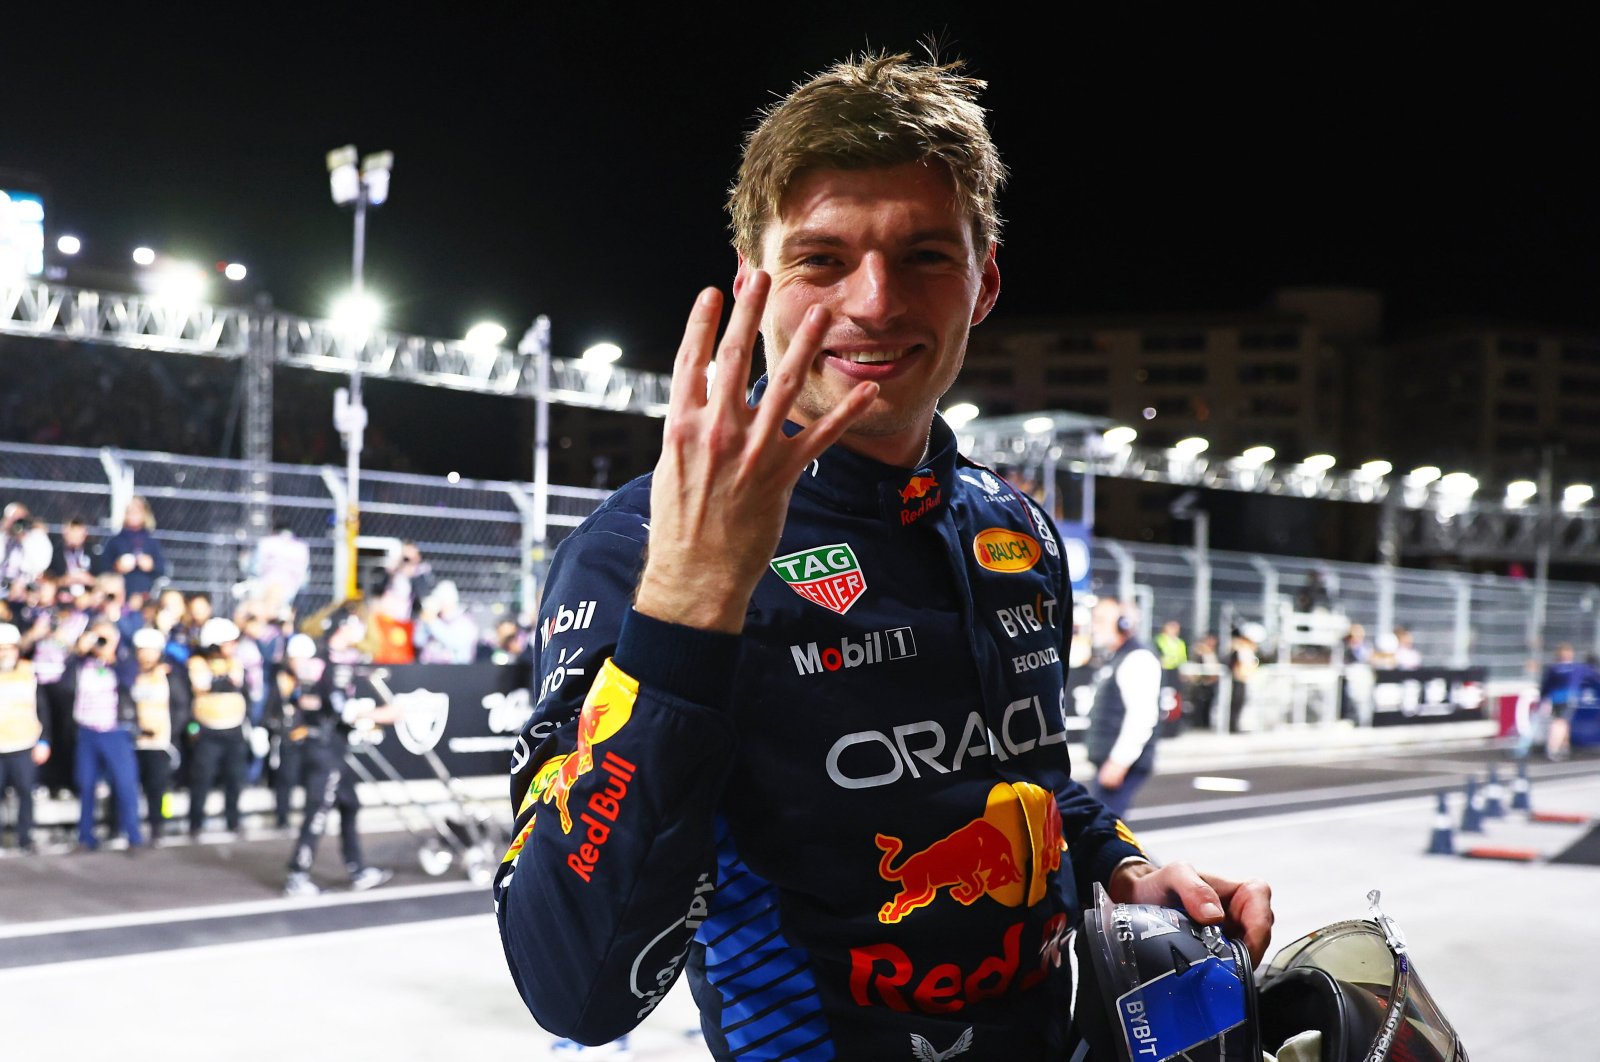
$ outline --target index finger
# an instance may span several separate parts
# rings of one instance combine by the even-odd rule
[[[714,344],[722,303],[722,293],[714,288],[706,288],[699,293],[691,311],[674,363],[669,392],[669,415],[675,416],[704,405],[707,400],[706,371]]]

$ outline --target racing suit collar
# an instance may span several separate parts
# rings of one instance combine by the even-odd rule
[[[928,451],[922,463],[912,469],[886,464],[857,453],[835,443],[800,476],[796,489],[842,511],[863,515],[876,513],[897,528],[930,523],[948,507],[949,494],[956,479],[957,436],[936,412],[931,428]],[[764,374],[752,387],[750,404],[758,404],[768,384]],[[802,428],[785,419],[784,432],[792,436]]]

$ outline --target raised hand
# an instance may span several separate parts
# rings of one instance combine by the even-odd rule
[[[825,307],[812,306],[774,370],[760,405],[752,410],[746,402],[745,385],[771,277],[759,270],[750,273],[720,344],[715,339],[723,298],[714,288],[700,292],[676,358],[662,448],[652,485],[650,541],[635,608],[655,618],[709,630],[740,632],[751,595],[779,542],[791,491],[801,472],[867,410],[878,392],[876,383],[861,382],[830,412],[791,438],[781,427],[821,347],[830,319]],[[716,379],[706,386],[713,350],[716,354]]]

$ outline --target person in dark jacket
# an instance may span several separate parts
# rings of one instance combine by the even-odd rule
[[[1090,613],[1094,643],[1106,659],[1096,675],[1093,706],[1090,713],[1086,753],[1097,774],[1089,791],[1119,818],[1126,818],[1135,796],[1153,772],[1159,725],[1163,664],[1153,651],[1135,636],[1135,618],[1129,607],[1113,597],[1098,600]]]
[[[496,877],[496,912],[514,983],[541,1026],[584,1044],[613,1041],[648,1015],[687,966],[711,1054],[719,1059],[951,1057],[1033,1059],[1070,1057],[1070,972],[1062,950],[1095,884],[1119,902],[1182,904],[1199,922],[1225,924],[1260,960],[1271,924],[1268,888],[1150,861],[1124,825],[1071,778],[1062,706],[1071,608],[1065,550],[1047,514],[992,472],[963,459],[936,407],[961,368],[968,333],[999,296],[994,192],[1002,171],[976,98],[981,85],[948,66],[873,55],[826,70],[767,112],[749,139],[731,203],[739,262],[732,316],[719,344],[720,293],[700,293],[679,350],[656,472],[623,488],[561,544],[547,582],[536,639],[535,709],[513,757],[514,840]],[[759,332],[770,374],[750,395],[745,388]]]
[[[143,604],[157,581],[166,575],[166,563],[159,544],[154,536],[155,522],[144,497],[133,496],[126,507],[122,529],[106,541],[101,552],[102,571],[120,573],[124,578],[128,601]]]

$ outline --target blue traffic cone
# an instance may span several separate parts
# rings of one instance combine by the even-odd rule
[[[1466,798],[1459,830],[1464,833],[1485,833],[1483,823],[1482,797],[1478,792],[1476,780],[1469,777],[1466,782],[1465,793]]]
[[[1498,777],[1497,767],[1490,765],[1484,790],[1483,809],[1483,817],[1488,818],[1500,818],[1506,816],[1505,795],[1505,789]]]
[[[1512,784],[1512,795],[1510,807],[1513,811],[1531,812],[1531,784],[1528,777],[1526,762],[1519,762],[1516,778]]]
[[[1454,855],[1453,832],[1447,802],[1447,795],[1443,790],[1437,793],[1437,808],[1427,854]]]

